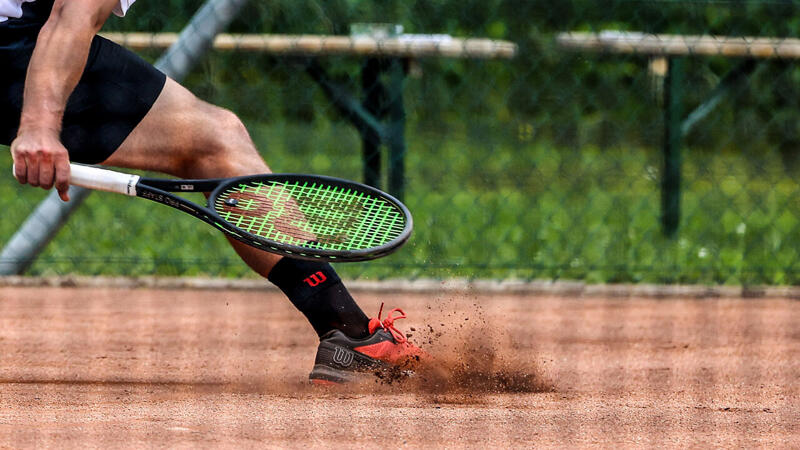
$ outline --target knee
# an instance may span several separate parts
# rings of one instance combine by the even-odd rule
[[[221,150],[232,152],[253,146],[248,132],[245,126],[239,117],[234,113],[226,109],[218,108],[214,121],[217,129],[218,143]]]
[[[213,107],[206,116],[209,136],[205,140],[205,145],[201,145],[188,162],[187,166],[191,171],[193,176],[211,177],[234,176],[264,172],[265,165],[254,145],[245,126],[238,116],[227,109]]]
[[[217,135],[217,153],[213,159],[221,159],[225,161],[225,166],[231,175],[239,175],[243,172],[254,172],[250,167],[257,166],[255,172],[263,172],[261,166],[263,162],[245,126],[239,117],[231,111],[221,108],[217,121],[219,133]]]

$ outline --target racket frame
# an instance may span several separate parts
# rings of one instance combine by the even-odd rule
[[[136,196],[169,206],[189,214],[219,229],[232,238],[251,246],[266,251],[298,259],[348,262],[364,261],[379,258],[393,252],[407,241],[413,228],[413,219],[407,207],[394,197],[376,188],[360,183],[322,175],[294,174],[264,174],[227,178],[205,179],[165,179],[141,177],[89,166],[71,164],[72,176],[72,183],[88,188],[120,193],[131,196]],[[386,244],[368,249],[354,250],[335,250],[311,249],[293,245],[280,243],[266,239],[235,226],[221,217],[214,208],[214,201],[228,188],[253,181],[276,182],[294,182],[323,183],[336,187],[359,191],[386,201],[400,210],[406,219],[404,228],[397,238]],[[205,207],[172,193],[174,192],[199,193],[210,193]]]

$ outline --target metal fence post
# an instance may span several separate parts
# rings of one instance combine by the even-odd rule
[[[389,120],[386,126],[386,138],[389,149],[389,173],[388,188],[390,193],[402,201],[405,193],[405,159],[406,153],[405,128],[406,114],[403,101],[403,93],[408,60],[398,58],[391,61],[390,71],[389,108]]]
[[[380,81],[381,67],[382,61],[376,58],[369,58],[362,70],[361,80],[364,97],[362,104],[364,109],[381,122],[385,100],[387,94],[383,85]],[[366,128],[360,131],[362,136],[363,156],[364,165],[363,170],[363,179],[365,184],[379,188],[381,183],[381,153],[380,149],[383,139],[382,133],[383,127],[376,129]]]
[[[676,232],[680,221],[681,159],[682,133],[681,127],[682,121],[682,90],[684,63],[684,58],[676,57],[669,59],[664,94],[664,120],[665,132],[663,145],[664,161],[664,169],[662,181],[662,228],[664,235],[672,237]]]

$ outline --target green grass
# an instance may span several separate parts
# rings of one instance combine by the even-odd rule
[[[337,265],[344,276],[370,278],[401,277],[448,277],[550,279],[579,279],[591,282],[669,282],[745,284],[795,284],[800,281],[799,216],[800,186],[784,168],[777,153],[746,154],[732,150],[713,153],[687,151],[684,161],[683,213],[677,237],[665,238],[660,231],[660,157],[656,151],[638,148],[561,148],[532,140],[513,125],[493,130],[490,137],[473,135],[474,131],[453,129],[446,134],[409,128],[407,203],[414,216],[416,229],[409,243],[397,253],[373,262]],[[33,274],[177,275],[252,276],[214,229],[170,208],[112,194],[94,193],[31,268]],[[360,142],[349,125],[318,120],[314,126],[293,124],[249,124],[272,170],[287,172],[314,172],[360,180]],[[44,195],[44,191],[20,186],[9,176],[0,177],[0,241],[5,242]],[[0,167],[7,171],[11,164],[7,150],[0,153]]]

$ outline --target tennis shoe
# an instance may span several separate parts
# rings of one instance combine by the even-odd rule
[[[321,337],[313,369],[309,376],[312,383],[324,385],[348,383],[373,376],[388,383],[404,378],[412,374],[414,369],[427,355],[423,350],[408,341],[406,335],[393,326],[395,320],[407,318],[405,314],[400,308],[392,309],[384,320],[380,319],[383,308],[382,304],[378,317],[370,319],[368,326],[369,335],[361,339],[354,339],[337,330],[332,330]]]

